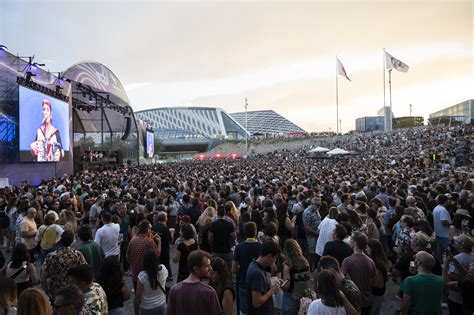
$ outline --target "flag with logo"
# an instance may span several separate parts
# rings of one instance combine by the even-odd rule
[[[344,77],[349,81],[351,81],[351,80],[348,76],[346,71],[343,65],[339,59],[337,58],[336,57],[337,61],[337,67],[338,75],[340,75]]]
[[[398,71],[402,72],[406,72],[409,70],[409,66],[400,60],[397,59],[388,53],[386,52],[385,51],[386,69],[388,70],[395,69]]]

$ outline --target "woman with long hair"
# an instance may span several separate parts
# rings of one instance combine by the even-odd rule
[[[224,315],[233,315],[233,304],[235,297],[235,292],[233,288],[232,277],[226,263],[222,258],[218,257],[214,257],[211,262],[212,271],[210,273],[210,278],[209,285],[215,289],[218,296],[219,302],[224,312]]]
[[[19,296],[18,305],[17,315],[51,315],[52,313],[51,307],[46,298],[44,293],[38,289],[34,288],[28,288]]]
[[[210,253],[211,253],[211,248],[208,242],[208,234],[210,226],[212,222],[213,217],[216,212],[215,208],[208,206],[203,212],[197,221],[197,225],[199,230],[199,246],[201,250],[204,250]]]
[[[138,276],[137,287],[134,303],[135,315],[161,315],[165,314],[166,306],[166,291],[165,287],[166,279],[168,276],[168,271],[164,265],[160,264],[158,255],[152,250],[147,250],[145,253],[143,263],[143,269]]]
[[[233,201],[230,200],[225,202],[225,207],[230,207],[230,210],[228,214],[227,214],[234,222],[236,227],[237,226],[238,226],[240,218],[240,213],[235,205]]]
[[[109,315],[125,315],[126,311],[124,307],[124,302],[130,299],[130,291],[127,284],[123,278],[123,274],[119,260],[113,256],[109,256],[104,259],[102,263],[97,281],[106,293]]]
[[[345,297],[339,289],[336,277],[333,271],[329,270],[323,270],[318,273],[317,278],[317,293],[318,299],[314,300],[310,305],[308,309],[307,315],[346,315],[345,305],[344,301]]]
[[[301,248],[296,240],[292,239],[287,239],[284,244],[284,248],[283,252],[285,257],[285,261],[283,264],[283,278],[285,285],[281,288],[284,290],[281,314],[284,315],[297,315],[299,307],[299,302],[305,291],[309,287],[310,273],[310,268],[308,260],[304,256]]]
[[[179,243],[176,249],[175,257],[173,259],[173,263],[179,263],[177,283],[185,279],[189,276],[189,271],[187,265],[187,258],[191,252],[198,249],[197,243],[194,237],[195,235],[194,230],[190,224],[186,223],[181,226],[180,237],[184,240]]]
[[[0,314],[5,315],[12,315],[16,314],[17,310],[16,306],[17,304],[17,289],[14,280],[8,277],[0,278]]]
[[[372,293],[374,297],[371,311],[373,315],[379,315],[381,311],[381,307],[383,303],[386,289],[386,284],[388,277],[388,260],[385,253],[383,247],[379,241],[374,239],[368,239],[368,256],[374,261],[376,269],[376,273],[371,285],[372,289]]]
[[[35,266],[34,264],[29,262],[29,256],[27,248],[24,244],[20,243],[15,246],[12,253],[11,260],[2,270],[2,274],[13,279],[17,286],[17,292],[18,296],[26,289],[35,285],[38,283],[38,279]]]
[[[296,216],[293,217],[293,220],[290,219],[288,213],[288,204],[285,202],[283,202],[277,205],[277,216],[279,223],[278,235],[279,235],[282,244],[284,244],[287,239],[291,238],[293,233],[292,233],[295,227]]]
[[[68,230],[74,233],[75,235],[77,232],[77,220],[72,210],[62,210],[60,213],[59,219],[59,223],[63,228],[64,230]]]

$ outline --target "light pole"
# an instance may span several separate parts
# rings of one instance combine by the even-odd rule
[[[248,123],[247,116],[248,100],[249,99],[245,98],[245,132],[245,147],[246,157],[248,157]]]

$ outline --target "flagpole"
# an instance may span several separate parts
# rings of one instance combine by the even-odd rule
[[[336,57],[336,133],[338,136],[339,132],[339,124],[338,107],[338,68],[337,55]]]
[[[392,99],[391,82],[391,77],[392,69],[390,69],[388,70],[389,74],[389,95],[390,105],[389,122],[389,130],[391,133],[392,129]]]
[[[383,68],[383,96],[384,98],[383,103],[383,107],[385,131],[386,133],[388,130],[388,124],[386,112],[386,94],[385,81],[386,83],[385,74],[385,67],[386,69],[385,60],[385,48],[383,48],[383,64],[382,62]]]

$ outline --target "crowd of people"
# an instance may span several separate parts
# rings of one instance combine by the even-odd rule
[[[450,314],[474,314],[474,273],[473,236],[474,194],[472,172],[458,169],[459,164],[465,165],[470,152],[469,142],[472,135],[470,126],[441,129],[429,129],[378,135],[374,137],[331,141],[335,145],[359,154],[328,160],[311,159],[305,147],[295,151],[283,151],[241,159],[222,159],[123,167],[44,180],[36,187],[26,184],[0,189],[0,234],[5,255],[10,259],[0,258],[0,314],[128,314],[127,301],[132,299],[134,314],[226,314],[383,314],[389,280],[398,283],[399,313],[404,314],[441,314],[444,302]],[[173,264],[179,266],[173,274]]]

